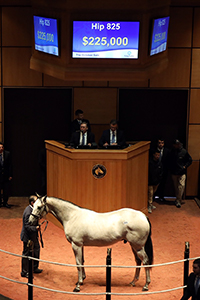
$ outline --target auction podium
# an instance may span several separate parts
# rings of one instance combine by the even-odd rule
[[[148,189],[148,163],[150,142],[146,141],[140,141],[122,150],[116,149],[112,150],[96,149],[71,149],[65,148],[64,144],[51,140],[45,141],[47,154],[47,195],[70,201],[82,207],[94,210],[98,212],[106,212],[126,207],[133,208],[147,213]]]

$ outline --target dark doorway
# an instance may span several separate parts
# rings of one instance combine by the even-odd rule
[[[162,137],[165,141],[166,147],[171,148],[173,139],[177,138],[181,140],[185,147],[186,141],[187,115],[188,90],[173,90],[135,89],[119,89],[119,120],[120,126],[125,132],[127,141],[151,141],[151,147],[154,147],[158,138]],[[168,197],[174,195],[172,184],[169,178],[166,188],[166,193]]]
[[[4,88],[4,137],[5,149],[11,152],[13,168],[12,195],[15,196],[28,196],[33,193],[40,192],[40,176],[39,155],[41,151],[43,151],[45,145],[44,140],[54,140],[65,141],[69,140],[70,134],[71,111],[72,95],[72,89],[44,89]]]

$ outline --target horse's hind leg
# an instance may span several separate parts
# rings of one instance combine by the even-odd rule
[[[81,291],[80,290],[80,285],[83,285],[83,278],[84,280],[86,276],[85,275],[85,270],[83,269],[85,268],[78,266],[83,264],[82,260],[83,258],[83,247],[81,246],[76,246],[72,241],[72,249],[73,249],[76,261],[78,273],[78,283],[77,281],[76,286],[74,290],[72,291],[77,292]]]
[[[86,277],[85,269],[83,266],[82,271],[82,275],[83,281]],[[82,265],[84,265],[84,247],[82,247]]]
[[[146,276],[146,282],[143,288],[143,291],[148,291],[148,287],[151,281],[150,276],[150,268],[145,268]]]
[[[139,279],[140,272],[140,268],[136,268],[135,271],[135,275],[133,279],[130,283],[132,286],[135,286],[135,284]],[[137,267],[141,266],[141,260],[137,255],[134,249],[133,248],[132,246],[132,250],[134,254]]]
[[[149,260],[147,255],[143,247],[141,250],[137,251],[137,255],[143,263],[143,265],[147,265],[149,264]],[[146,276],[146,282],[143,288],[143,291],[148,291],[148,287],[151,281],[150,276],[150,268],[145,268]]]

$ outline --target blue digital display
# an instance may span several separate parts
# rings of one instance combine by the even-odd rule
[[[38,16],[34,16],[34,29],[35,45],[35,49],[39,51],[58,56],[59,55],[58,42],[58,38],[57,21],[56,19],[40,17]]]
[[[138,59],[139,35],[139,22],[103,21],[73,21],[73,35],[72,58],[97,58],[120,59]]]
[[[165,17],[163,18],[155,19],[154,22],[153,26],[153,30],[151,44],[150,54],[151,56],[159,53],[165,51],[167,47],[168,30],[169,22],[169,18],[171,17]]]

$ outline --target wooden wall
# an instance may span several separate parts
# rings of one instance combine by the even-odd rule
[[[168,88],[175,88],[179,89],[186,88],[189,90],[188,123],[188,149],[193,158],[194,162],[188,170],[188,177],[186,195],[191,196],[196,196],[198,191],[198,183],[200,148],[200,64],[200,2],[187,0],[172,0],[170,10],[171,19],[169,29],[169,64],[167,69],[161,75],[150,78],[143,82],[113,82],[101,81],[91,82],[79,81],[69,82],[56,79],[44,74],[31,70],[30,67],[32,27],[31,0],[0,0],[0,73],[0,101],[2,101],[0,119],[0,139],[4,139],[3,134],[3,87],[55,87],[66,86],[73,87],[74,95],[74,111],[78,108],[84,109],[85,117],[91,120],[93,130],[98,139],[103,129],[106,128],[109,121],[117,116],[117,108],[118,88],[121,87]]]

